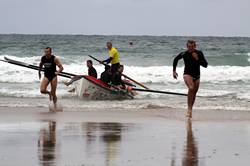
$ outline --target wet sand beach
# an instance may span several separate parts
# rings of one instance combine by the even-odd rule
[[[247,165],[250,160],[250,112],[238,111],[195,111],[194,116],[192,120],[187,120],[184,116],[184,110],[164,109],[119,110],[66,110],[56,113],[48,112],[47,108],[18,107],[14,108],[6,107],[0,107],[0,165],[8,166],[17,165],[35,166],[36,165],[48,166],[52,165],[73,166],[142,166],[163,165],[180,166],[194,166],[198,165],[202,166],[219,165]]]

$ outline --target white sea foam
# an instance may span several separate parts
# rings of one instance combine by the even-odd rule
[[[240,99],[250,99],[249,95],[244,93],[244,88],[242,92],[237,92],[237,89],[241,87],[241,85],[245,85],[250,83],[250,66],[243,67],[241,66],[210,66],[206,69],[201,67],[201,79],[202,83],[205,83],[207,87],[202,87],[199,91],[198,95],[203,96],[209,96],[211,97],[232,95]],[[5,86],[0,89],[0,96],[19,97],[30,97],[45,96],[40,94],[39,90],[39,81],[37,71],[26,68],[13,65],[8,63],[0,62],[0,82]],[[185,85],[182,78],[183,67],[178,67],[176,71],[180,74],[178,80],[172,79],[172,66],[151,66],[147,67],[137,66],[125,66],[124,73],[134,79],[140,82],[145,83],[149,86],[154,89],[158,89],[168,91],[182,93],[187,93]],[[77,74],[87,74],[87,69],[86,65],[81,63],[75,64],[65,64],[64,66],[65,72],[69,72]],[[40,57],[23,57],[23,58],[12,56],[7,56],[11,58],[33,64],[38,64],[40,60]],[[160,94],[140,93],[139,98],[164,98],[164,95]],[[66,97],[71,95],[67,92],[68,88],[64,87],[59,87],[57,92],[59,96]],[[95,68],[96,68],[99,75],[104,70],[103,66],[99,64],[95,64]],[[60,77],[59,81],[62,86],[62,82],[69,79]],[[31,88],[25,88],[24,85],[29,86],[34,86]],[[235,86],[231,88],[231,84]],[[3,59],[3,54],[0,59]],[[11,85],[7,85],[8,82]]]
[[[9,97],[13,97],[24,98],[22,97],[29,98],[38,98],[36,97],[43,98],[48,98],[48,96],[46,95],[42,95],[39,90],[39,86],[37,86],[31,89],[29,88],[11,87],[1,87],[0,90],[0,96]],[[69,97],[73,94],[67,92],[67,89],[65,88],[59,87],[57,90],[57,95],[59,98],[64,97]]]
[[[238,99],[244,100],[248,100],[250,103],[250,92],[248,91],[244,93],[239,93],[237,96]],[[250,109],[250,108],[249,107],[249,109]]]
[[[245,107],[241,106],[242,107],[238,106],[226,106],[220,105],[222,106],[205,106],[195,107],[195,109],[202,110],[223,110],[238,111],[249,111],[249,107]]]
[[[141,82],[146,83],[166,83],[164,84],[173,83],[177,83],[183,80],[182,79],[183,67],[178,67],[176,71],[180,74],[178,80],[174,80],[172,77],[172,66],[151,66],[147,67],[135,66],[125,66],[124,73],[125,74]],[[250,66],[245,67],[239,66],[210,66],[206,69],[201,67],[201,78],[203,82],[220,83],[238,82],[238,81],[247,83],[250,82]],[[38,82],[37,71],[29,69],[2,62],[1,61],[0,70],[0,82],[17,82],[23,83],[34,82]],[[87,74],[87,68],[85,64],[69,64],[64,66],[66,72],[71,72],[77,74]],[[15,59],[29,63],[38,64],[40,57],[30,57],[18,58],[12,56],[11,58]],[[99,64],[95,66],[99,75],[105,68]],[[0,56],[1,60],[4,56]]]

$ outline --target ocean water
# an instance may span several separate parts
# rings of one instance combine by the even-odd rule
[[[250,111],[250,38],[230,37],[179,37],[157,36],[96,36],[74,35],[0,35],[0,60],[6,56],[18,60],[33,64],[38,65],[43,52],[43,48],[49,46],[53,48],[53,53],[59,56],[62,62],[66,72],[70,72],[78,74],[87,74],[86,60],[89,59],[88,55],[92,55],[99,59],[106,59],[108,55],[107,50],[105,45],[107,41],[112,41],[114,46],[119,50],[121,58],[121,63],[125,65],[125,74],[146,85],[152,89],[184,93],[188,92],[182,78],[183,68],[183,62],[179,61],[177,71],[179,75],[178,81],[172,78],[172,64],[174,56],[185,49],[185,44],[188,39],[193,39],[197,41],[198,45],[198,49],[202,50],[209,64],[208,68],[201,68],[201,83],[197,99],[195,104],[195,108],[200,109],[212,109],[243,110]],[[2,62],[0,62],[0,106],[16,107],[17,106],[31,106],[48,107],[48,100],[47,96],[41,95],[39,91],[39,82],[37,71],[20,67]],[[86,101],[78,99],[76,95],[68,92],[69,88],[62,83],[67,79],[60,77],[57,92],[60,101],[64,107],[73,108],[122,108],[160,108],[165,107],[182,108],[186,108],[186,97],[180,96],[168,95],[149,93],[139,93],[134,100],[114,101]],[[99,75],[103,70],[103,66],[94,61],[94,63]],[[133,45],[128,44],[132,41]]]

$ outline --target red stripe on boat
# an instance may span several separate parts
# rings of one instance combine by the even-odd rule
[[[93,82],[103,87],[108,88],[110,87],[105,83],[99,79],[94,78],[96,77],[89,76],[85,76],[85,78],[92,82]]]

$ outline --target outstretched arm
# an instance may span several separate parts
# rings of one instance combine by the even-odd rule
[[[110,63],[115,56],[115,54],[118,52],[114,49],[112,49],[109,53],[109,58],[101,62],[106,62],[107,64]]]
[[[109,57],[109,58],[101,62],[106,62],[107,64],[111,62],[113,58]]]

